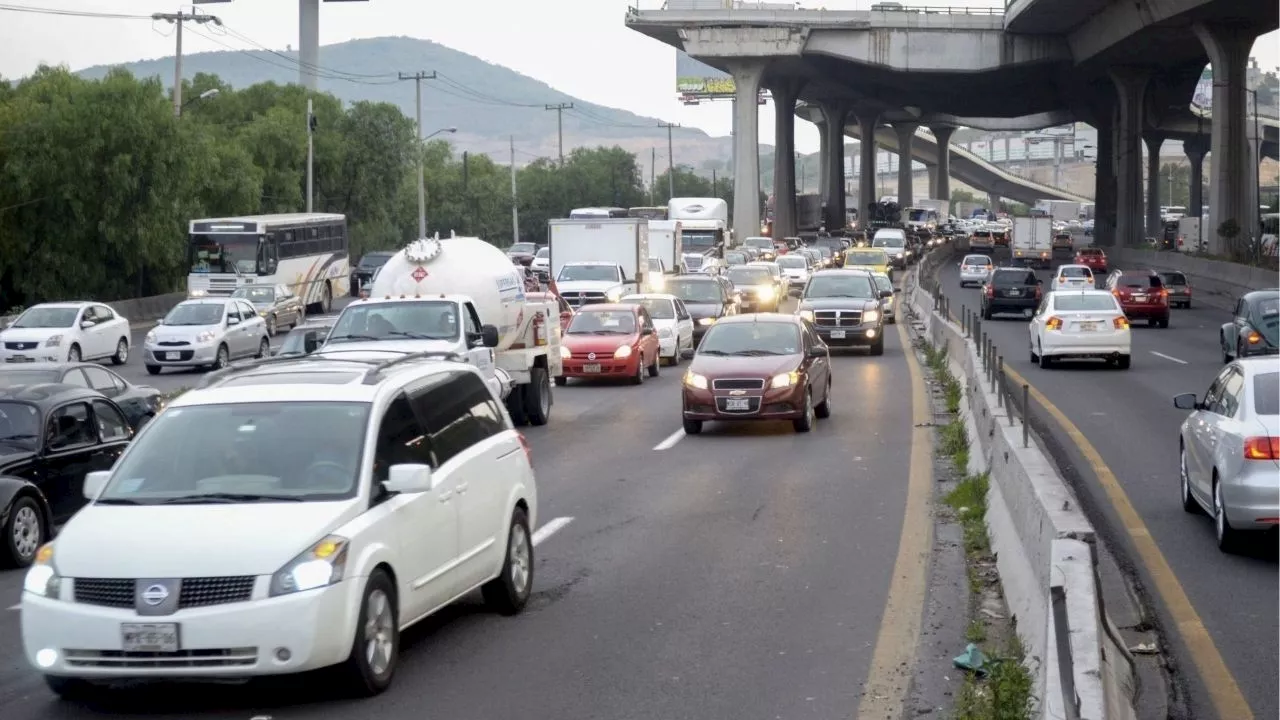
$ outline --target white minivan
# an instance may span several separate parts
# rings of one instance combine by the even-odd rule
[[[89,503],[67,523],[53,542],[41,547],[25,578],[20,615],[25,656],[59,696],[83,696],[96,681],[184,679],[221,680],[300,672],[335,665],[354,691],[371,696],[388,688],[397,667],[401,631],[478,587],[489,605],[503,615],[521,611],[531,594],[537,493],[527,445],[475,367],[423,353],[380,362],[322,357],[269,359],[215,373],[199,388],[177,398],[138,434],[111,471],[89,473],[83,486]]]

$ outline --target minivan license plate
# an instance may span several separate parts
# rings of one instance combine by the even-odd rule
[[[583,373],[599,373],[601,370],[601,365],[597,363],[595,364],[583,364]]]
[[[171,653],[179,651],[178,623],[121,623],[122,641],[122,650],[126,652],[151,652]]]
[[[748,410],[750,407],[750,398],[726,398],[726,410]]]
[[[831,333],[831,339],[845,339],[846,335],[846,331],[842,330],[833,330]]]

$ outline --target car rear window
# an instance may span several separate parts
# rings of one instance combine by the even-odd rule
[[[1254,413],[1260,415],[1280,415],[1280,372],[1269,372],[1255,375],[1253,384],[1254,404]]]
[[[1098,249],[1092,249],[1087,248],[1079,250],[1079,254],[1088,256],[1089,255],[1101,255],[1102,251]]]
[[[1177,286],[1187,285],[1186,277],[1181,273],[1161,273],[1160,276],[1163,282],[1168,285],[1179,285]]]
[[[1127,287],[1138,287],[1142,288],[1155,287],[1161,287],[1162,284],[1158,276],[1154,275],[1135,273],[1126,273],[1119,276],[1117,280],[1117,285]]]
[[[1070,294],[1054,296],[1054,309],[1062,311],[1119,311],[1115,298],[1108,294]]]
[[[1061,267],[1059,274],[1063,277],[1091,277],[1092,275],[1091,271],[1087,268],[1081,267]]]
[[[993,284],[999,286],[1032,285],[1036,284],[1036,277],[1033,272],[1019,271],[997,271],[994,275]]]
[[[980,265],[984,266],[990,264],[991,260],[989,257],[981,255],[970,255],[965,257],[964,264],[969,265]]]

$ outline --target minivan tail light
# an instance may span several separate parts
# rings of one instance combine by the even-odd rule
[[[1280,459],[1280,437],[1273,437],[1259,436],[1246,438],[1244,442],[1244,454],[1246,459],[1253,460],[1275,460]]]

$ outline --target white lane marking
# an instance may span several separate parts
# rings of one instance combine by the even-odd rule
[[[532,543],[535,547],[544,541],[573,521],[574,517],[557,517],[546,523],[533,533],[532,538]]]
[[[686,437],[686,433],[685,433],[683,429],[676,431],[658,444],[652,450],[659,451],[669,449]]]
[[[1148,351],[1154,355],[1173,362],[1184,365],[1190,364],[1186,361],[1155,351]]]

